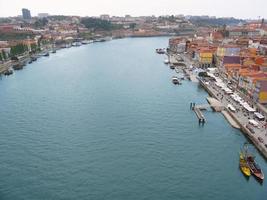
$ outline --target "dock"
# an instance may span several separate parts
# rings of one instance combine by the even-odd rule
[[[228,114],[224,115],[230,124],[235,126],[237,125],[232,124],[233,120],[239,126],[241,131],[255,146],[263,156],[267,159],[267,149],[264,145],[266,142],[263,143],[259,142],[258,137],[264,135],[266,132],[266,130],[262,129],[254,129],[256,133],[252,133],[246,126],[249,120],[248,117],[244,116],[242,112],[237,112],[235,113],[231,112],[227,112],[229,110],[226,110],[227,113]],[[199,82],[202,87],[209,93],[209,95],[218,101],[218,94],[221,94],[219,88],[215,89],[214,90],[215,85],[211,85],[202,80],[199,81]],[[220,99],[221,104],[225,105],[225,106],[229,103],[226,98],[222,98],[224,99]],[[231,119],[227,116],[231,116]],[[264,139],[266,140],[265,136]]]
[[[205,123],[206,121],[206,119],[198,106],[195,106],[193,109],[193,110],[198,118],[199,120],[199,122]]]
[[[193,82],[198,83],[199,82],[197,78],[196,79],[196,75],[195,75],[191,73],[190,75],[189,73],[189,79]]]
[[[212,109],[216,112],[220,112],[225,108],[223,104],[219,101],[217,99],[210,97],[208,97],[206,98]]]
[[[227,120],[230,124],[231,126],[237,129],[241,129],[241,128],[231,116],[228,111],[223,110],[222,113]]]

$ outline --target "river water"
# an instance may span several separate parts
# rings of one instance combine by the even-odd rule
[[[238,166],[238,152],[246,139],[239,130],[233,129],[219,113],[205,112],[207,123],[203,126],[199,126],[196,116],[189,108],[190,102],[202,103],[206,104],[207,93],[195,83],[184,81],[182,86],[176,86],[171,83],[171,77],[176,73],[163,64],[164,56],[155,54],[155,49],[167,46],[168,38],[143,38],[115,40],[104,43],[96,43],[75,48],[61,50],[47,58],[43,57],[36,62],[8,77],[3,77],[0,81],[0,196],[0,200],[12,200],[25,199],[29,200],[50,199],[81,199],[138,200],[143,199],[150,200],[196,199],[201,200],[250,199],[266,199],[267,191],[266,183],[261,184],[252,177],[248,180],[241,173]],[[267,175],[267,162],[256,152],[258,162]]]

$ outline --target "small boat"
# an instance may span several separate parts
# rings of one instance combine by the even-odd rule
[[[169,64],[169,59],[165,59],[164,62],[165,64]]]
[[[49,52],[47,52],[43,54],[43,56],[48,57],[49,56]]]
[[[112,37],[104,37],[102,38],[98,38],[93,41],[95,42],[104,42],[112,40]]]
[[[239,161],[239,165],[240,169],[245,176],[249,177],[251,174],[251,173],[248,163],[246,162],[244,154],[241,152],[240,151]]]
[[[161,49],[156,49],[156,53],[161,54],[165,54],[166,53],[165,49],[163,49],[159,48]]]
[[[83,39],[82,44],[86,45],[87,44],[93,43],[93,40],[84,40]]]
[[[74,42],[73,41],[72,46],[77,47],[81,46],[83,44],[80,42]]]
[[[179,77],[173,76],[172,79],[173,84],[177,85],[178,83],[180,86],[181,83],[178,78]]]
[[[174,65],[170,65],[170,69],[173,69],[174,71],[175,67]]]
[[[13,74],[13,70],[11,69],[7,69],[4,73],[4,75],[8,76],[12,74]]]
[[[35,61],[38,59],[35,57],[31,57],[30,61],[34,62]]]
[[[23,65],[20,63],[16,63],[18,64],[14,64],[13,67],[14,70],[22,70],[23,69]]]
[[[249,167],[251,172],[254,176],[260,180],[264,180],[264,174],[262,170],[258,164],[256,163],[255,158],[253,155],[247,155],[246,157],[246,161]]]

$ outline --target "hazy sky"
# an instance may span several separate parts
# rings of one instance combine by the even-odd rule
[[[192,0],[0,0],[0,16],[14,16],[21,15],[21,8],[24,7],[30,9],[33,16],[43,12],[51,14],[76,15],[85,16],[96,16],[102,14],[106,14],[122,16],[126,14],[129,14],[133,16],[148,15],[168,15],[172,14],[199,15],[224,16],[228,17],[231,16],[241,18],[258,18],[259,16],[267,18],[267,0]]]

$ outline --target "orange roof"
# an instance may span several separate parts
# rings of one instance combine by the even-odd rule
[[[226,64],[223,66],[231,68],[232,67],[242,67],[242,65],[240,64]]]

